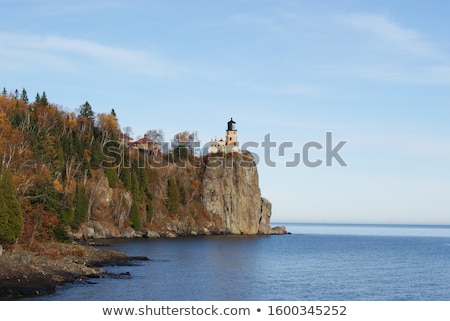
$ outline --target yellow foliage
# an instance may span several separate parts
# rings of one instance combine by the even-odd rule
[[[55,179],[53,183],[55,190],[59,192],[63,192],[64,190],[64,188],[60,181],[57,179]]]

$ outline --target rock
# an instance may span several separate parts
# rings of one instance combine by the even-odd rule
[[[272,209],[272,205],[267,199],[263,198],[261,198],[260,216],[258,234],[262,234],[266,235],[267,234],[271,234],[271,229],[270,222]]]
[[[83,238],[88,239],[94,238],[95,236],[95,232],[94,228],[90,227],[85,227],[83,230]]]
[[[175,232],[169,231],[168,230],[166,237],[170,238],[174,238],[178,236],[177,235]]]
[[[285,226],[277,226],[272,228],[271,227],[270,234],[280,235],[283,234],[287,234],[287,231]]]
[[[206,209],[210,216],[218,216],[224,223],[224,227],[216,226],[217,230],[222,233],[239,234],[257,234],[259,229],[261,210],[261,197],[258,174],[255,162],[250,157],[250,161],[241,154],[237,154],[232,157],[225,157],[207,164],[203,177],[201,189],[202,189],[202,207]]]
[[[128,227],[124,229],[121,232],[121,236],[127,238],[132,238],[136,237],[136,233],[134,229],[130,227]]]
[[[0,257],[3,253],[3,247],[0,243]]]
[[[160,236],[160,234],[154,231],[148,230],[146,230],[144,234],[145,237],[150,238],[159,238]]]

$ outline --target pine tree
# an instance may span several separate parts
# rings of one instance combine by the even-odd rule
[[[35,97],[35,103],[41,103],[41,98],[38,92]]]
[[[44,91],[40,100],[40,102],[43,106],[47,106],[48,104],[48,102],[45,91]]]
[[[131,226],[136,230],[140,229],[141,225],[141,223],[138,205],[137,202],[134,201],[132,205],[131,212]]]
[[[141,204],[143,201],[144,196],[142,191],[141,190],[136,172],[137,171],[134,171],[131,177],[131,192],[133,196],[133,199],[139,204]]]
[[[121,179],[123,183],[125,188],[128,190],[132,189],[131,188],[132,181],[131,176],[130,168],[126,167],[124,167],[121,171],[120,175],[120,179]]]
[[[171,178],[168,182],[167,195],[167,208],[170,214],[176,214],[178,213],[180,204],[179,203],[179,194],[177,184],[175,178]]]
[[[20,98],[25,104],[28,104],[29,100],[28,99],[27,93],[25,89],[26,88],[23,88]]]
[[[92,169],[96,169],[100,168],[100,165],[102,161],[102,156],[100,146],[98,139],[94,139],[92,143],[92,145],[90,151],[91,158],[90,159],[90,165]]]
[[[77,186],[77,188],[75,198],[75,207],[74,218],[72,223],[72,227],[74,230],[78,230],[80,228],[81,224],[88,220],[89,202],[89,198],[88,198],[85,186]]]
[[[79,117],[82,118],[86,118],[92,121],[92,122],[94,121],[94,117],[95,115],[91,106],[87,100],[80,108]]]
[[[111,167],[108,167],[104,170],[106,178],[107,176],[108,182],[110,187],[113,188],[115,187],[119,179],[116,169]]]
[[[14,242],[21,234],[23,230],[23,214],[18,200],[16,196],[12,177],[8,170],[1,170],[0,187],[1,194],[0,195],[0,242],[8,242],[6,243]]]

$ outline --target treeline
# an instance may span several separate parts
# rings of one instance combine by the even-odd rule
[[[26,90],[9,92],[4,89],[0,97],[0,243],[7,244],[18,242],[30,247],[37,242],[53,239],[60,241],[71,241],[71,234],[79,230],[83,223],[92,218],[98,197],[97,190],[106,176],[110,188],[115,188],[114,199],[115,206],[110,213],[116,225],[122,227],[129,224],[135,229],[139,229],[141,225],[152,220],[153,211],[152,196],[148,187],[148,170],[142,166],[137,166],[139,159],[126,152],[116,152],[128,147],[121,143],[122,135],[114,108],[110,113],[95,114],[89,102],[82,104],[77,112],[69,112],[49,102],[46,93],[36,94],[34,101],[30,103]]]

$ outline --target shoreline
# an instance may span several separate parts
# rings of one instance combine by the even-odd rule
[[[20,250],[15,250],[7,252],[0,256],[0,301],[25,299],[28,297],[43,296],[55,293],[57,286],[62,284],[78,282],[92,278],[99,278],[103,276],[122,277],[112,275],[105,271],[102,267],[119,265],[132,266],[134,261],[139,261],[148,260],[148,257],[130,257],[120,252],[88,245],[62,244],[52,243],[49,247],[46,243],[46,251],[43,255],[35,252]]]

